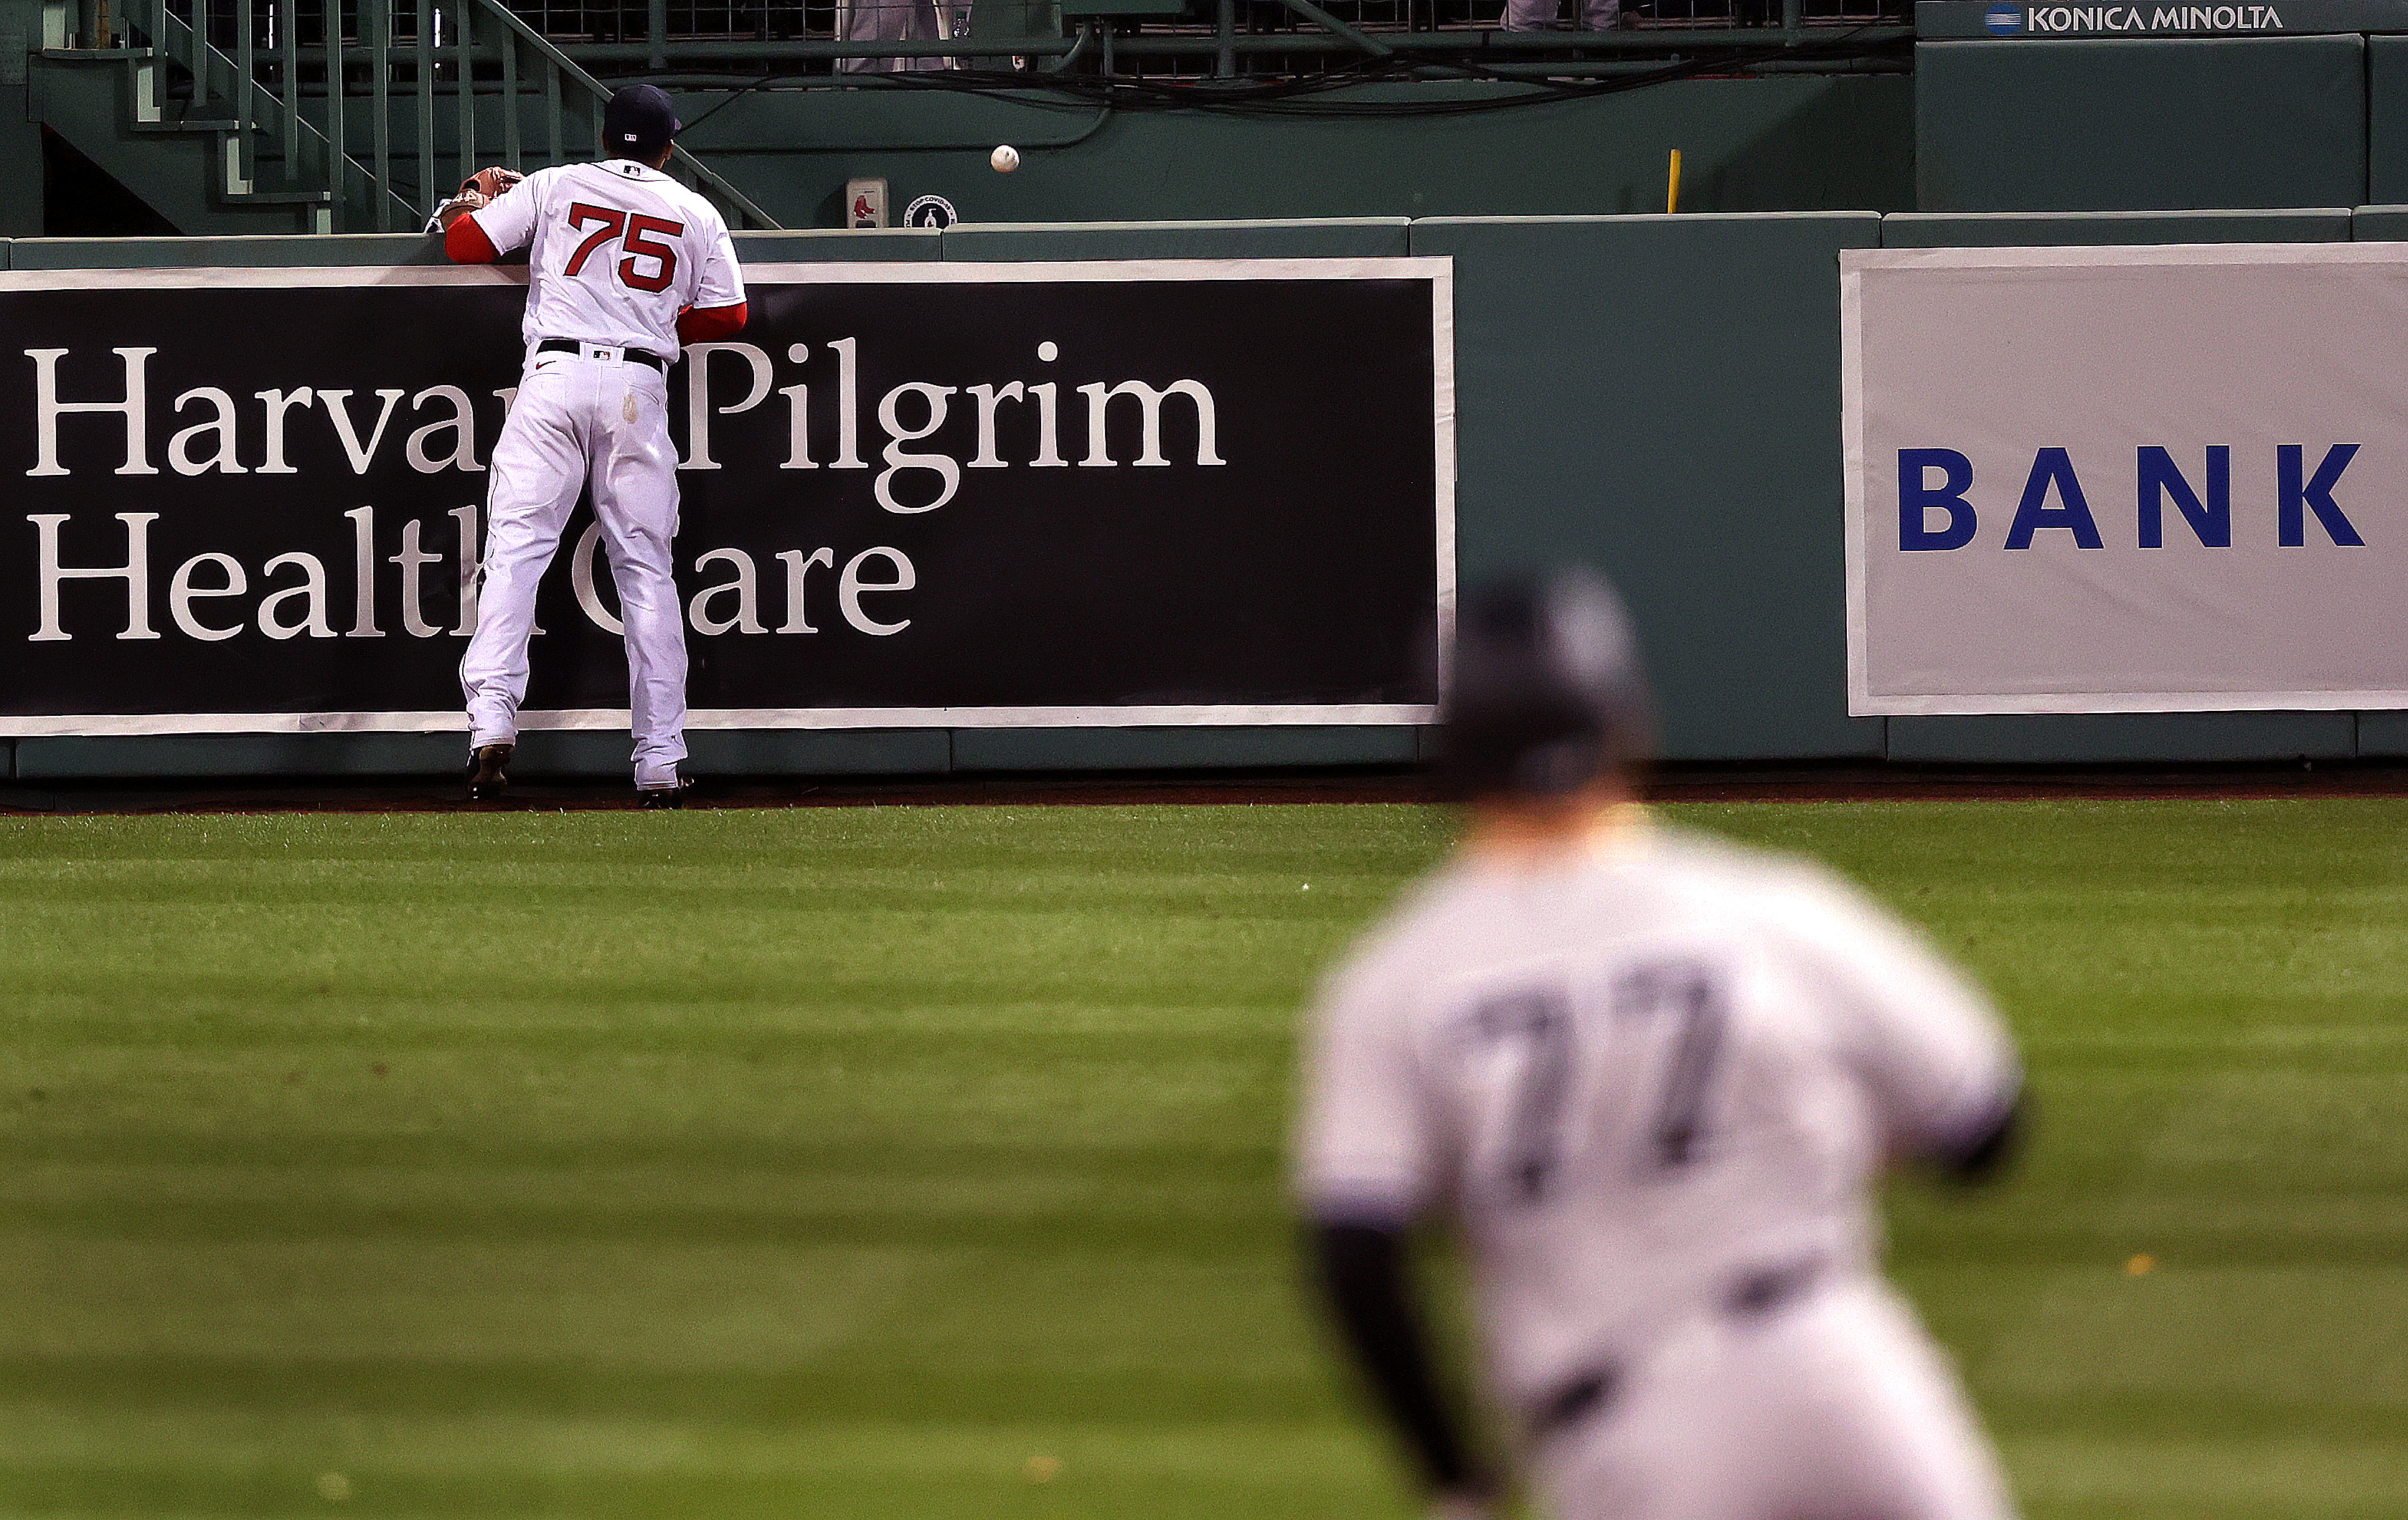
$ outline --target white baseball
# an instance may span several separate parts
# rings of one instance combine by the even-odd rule
[[[1010,173],[1020,165],[1020,154],[1016,149],[1009,145],[1000,145],[993,149],[990,159],[993,168],[999,173]]]

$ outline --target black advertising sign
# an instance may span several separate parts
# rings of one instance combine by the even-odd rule
[[[683,511],[675,557],[695,663],[689,693],[697,728],[1412,722],[1426,717],[1427,640],[1452,607],[1453,400],[1450,273],[1442,259],[1023,264],[751,265],[752,323],[737,340],[692,348],[669,382]],[[0,734],[456,728],[489,461],[521,366],[523,270],[411,268],[56,271],[1,274],[0,472],[15,483],[0,532],[0,640],[15,651],[0,703]],[[624,726],[627,686],[608,564],[581,506],[542,591],[526,727]]]

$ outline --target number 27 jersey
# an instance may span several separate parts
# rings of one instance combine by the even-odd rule
[[[724,220],[706,200],[658,170],[624,159],[542,169],[472,215],[497,250],[529,246],[530,287],[522,332],[528,342],[556,337],[642,349],[672,362],[680,355],[676,320],[682,310],[734,305],[746,300],[741,277]]]
[[[1472,859],[1438,873],[1332,979],[1312,1021],[1297,1161],[1303,1201],[1323,1219],[1387,1222],[1439,1210],[1459,1216],[1474,1249],[1494,1382],[1511,1399],[1531,1398],[1576,1367],[1638,1353],[1652,1337],[1712,1306],[1752,1271],[1813,1261],[1839,1271],[1871,1269],[1876,1248],[1867,1185],[1889,1154],[1945,1154],[1995,1124],[2018,1084],[2014,1052],[1984,999],[1908,930],[1842,882],[1807,864],[1645,826],[1612,851],[1532,871]]]

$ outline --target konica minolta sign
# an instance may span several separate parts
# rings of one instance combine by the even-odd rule
[[[1920,0],[1915,8],[1918,36],[1926,39],[2192,36],[2408,32],[2408,0],[2273,0],[2270,3],[2230,4],[2161,3],[2157,0],[2120,0],[2116,3],[2027,3],[2023,0]]]

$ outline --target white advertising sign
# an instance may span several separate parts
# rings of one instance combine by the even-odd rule
[[[2408,708],[2408,244],[1870,250],[1842,252],[1850,712],[1860,715]]]

